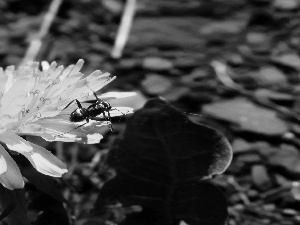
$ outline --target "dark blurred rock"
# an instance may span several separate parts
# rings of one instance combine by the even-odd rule
[[[252,164],[254,164],[261,163],[262,159],[261,157],[258,153],[252,152],[254,153],[243,154],[236,157],[237,160],[243,163]]]
[[[194,58],[188,58],[184,57],[186,58],[178,58],[173,62],[175,67],[176,67],[180,69],[186,69],[193,68],[199,66],[200,63],[199,60],[198,60]]]
[[[135,50],[148,48],[153,47],[163,50],[171,50],[184,49],[195,52],[202,51],[205,43],[205,39],[200,34],[199,30],[208,20],[203,18],[197,17],[152,17],[150,18],[139,18],[135,19],[132,26],[132,30],[128,41],[127,48]]]
[[[267,6],[273,1],[271,0],[250,0],[251,3],[258,6]]]
[[[189,86],[196,86],[200,83],[203,83],[203,79],[207,77],[209,75],[209,71],[203,68],[197,67],[199,68],[194,69],[190,74],[182,76],[181,78],[181,82]]]
[[[154,1],[150,0],[140,0],[138,1],[137,2],[137,14],[139,14],[151,16],[164,15],[169,16],[174,15],[178,16],[185,15],[195,15],[199,14],[199,10],[202,8],[203,2],[202,2],[198,0],[181,0],[177,1],[163,0],[158,0]]]
[[[211,103],[212,102],[217,98],[217,96],[208,91],[202,90],[204,91],[191,91],[187,93],[183,96],[183,99],[185,99],[185,101],[190,101],[192,105],[193,103],[194,105],[192,106],[191,104],[190,108],[194,107],[198,108],[199,106],[199,104]]]
[[[241,19],[236,18],[233,20],[215,21],[211,21],[200,28],[200,32],[201,34],[206,36],[210,35],[231,34],[237,34],[241,32],[245,25],[245,21]]]
[[[174,102],[175,101],[179,101],[177,100],[186,94],[190,92],[190,89],[188,87],[182,86],[175,86],[175,87],[173,86],[168,92],[162,95],[165,98],[170,101]]]
[[[274,18],[274,14],[268,10],[266,9],[263,9],[259,10],[255,10],[251,15],[251,16],[248,21],[248,26],[251,27],[257,27],[267,29],[271,28],[275,28],[277,29],[279,25],[279,22]]]

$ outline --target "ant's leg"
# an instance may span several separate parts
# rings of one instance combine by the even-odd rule
[[[119,122],[120,121],[121,121],[122,116],[124,119],[126,115],[127,114],[125,114],[116,108],[112,108],[111,110],[116,110],[117,111],[121,114]],[[108,111],[108,113],[110,117],[110,113]]]
[[[99,99],[95,92],[87,85],[85,86],[87,87],[92,91],[94,96],[95,96],[96,100],[99,101]]]
[[[58,135],[54,136],[57,137],[58,137],[69,133],[87,124],[88,123],[83,123],[85,124],[82,124],[65,133]]]
[[[105,115],[105,111],[103,111],[103,113],[102,113],[105,119],[110,122],[109,126],[108,126],[110,129],[112,133],[113,131],[113,129],[111,123],[111,119],[109,110],[106,111],[108,114],[108,116]]]
[[[97,101],[99,101],[99,99],[95,92],[93,92],[94,95]]]
[[[80,110],[81,114],[84,115],[83,107],[82,106],[80,102],[76,99],[75,100],[77,105],[79,110]],[[87,123],[89,123],[89,119],[85,116],[85,119]]]
[[[104,113],[103,114],[105,121],[109,121],[110,123],[108,126],[111,131],[112,132],[113,132],[113,128],[110,121]],[[90,120],[99,121],[103,121],[103,118],[95,117],[89,119],[92,119]]]

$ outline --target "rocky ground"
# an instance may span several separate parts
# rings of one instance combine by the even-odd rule
[[[96,69],[109,72],[119,78],[105,90],[137,91],[138,95],[134,102],[120,102],[119,104],[141,107],[148,98],[162,96],[171,102],[182,111],[190,114],[191,119],[209,125],[222,131],[230,141],[233,147],[234,157],[230,166],[224,174],[215,178],[215,182],[221,186],[228,198],[229,210],[228,225],[249,224],[300,224],[300,155],[299,151],[300,145],[300,97],[300,2],[296,0],[202,0],[161,0],[157,1],[139,0],[128,40],[120,58],[113,58],[111,54],[119,25],[124,2],[120,0],[104,0],[100,1],[88,0],[64,0],[49,31],[45,37],[36,60],[56,61],[60,64],[66,65],[74,63],[82,57],[86,62],[84,72],[88,73]],[[7,0],[0,3],[0,58],[1,66],[18,65],[24,57],[28,44],[37,33],[40,27],[40,22],[49,6],[49,1],[43,0],[35,1]],[[101,146],[54,145],[55,150],[65,148],[64,154],[73,169],[72,176],[65,178],[73,185],[80,186],[81,193],[66,189],[65,195],[74,202],[73,209],[68,213],[79,218],[85,218],[84,214],[95,199],[95,187],[99,189],[99,172],[103,172],[102,176],[110,176],[104,164],[98,165],[92,172],[90,167],[95,159],[106,152],[115,135],[107,135]],[[115,121],[116,135],[125,125]]]

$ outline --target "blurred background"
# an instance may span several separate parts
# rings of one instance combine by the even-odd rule
[[[234,152],[233,162],[224,175],[218,176],[214,181],[223,188],[229,202],[229,215],[228,224],[300,224],[300,193],[299,189],[300,169],[299,139],[300,131],[300,59],[299,55],[300,43],[300,0],[154,0],[60,0],[2,0],[0,4],[0,66],[21,65],[28,56],[37,61],[55,61],[60,65],[70,65],[82,58],[86,61],[82,72],[87,74],[97,69],[113,74],[118,78],[102,91],[136,91],[138,95],[134,98],[122,99],[114,104],[141,108],[147,99],[158,96],[164,97],[188,115],[193,120],[209,125],[222,131],[231,142]],[[98,190],[106,179],[114,173],[101,162],[113,140],[124,128],[125,119],[113,121],[115,133],[108,133],[99,145],[88,145],[53,143],[49,144],[39,139],[32,140],[54,151],[70,165],[70,172],[65,179],[72,185],[77,187],[76,191],[66,188],[64,195],[74,203],[69,213],[77,218],[85,218],[84,214],[92,205]],[[33,46],[34,54],[30,56],[29,46]]]

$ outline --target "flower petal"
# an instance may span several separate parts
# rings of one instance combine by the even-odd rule
[[[5,159],[7,168],[6,172],[0,174],[0,183],[5,187],[11,190],[16,189],[23,188],[24,186],[24,181],[19,169],[17,165],[10,155],[7,152],[0,144],[0,150],[1,160],[2,162],[3,158]]]
[[[122,116],[133,113],[134,111],[134,109],[130,107],[113,107],[110,111],[110,116],[113,117]]]
[[[95,134],[87,134],[80,136],[78,136],[67,134],[60,136],[52,137],[54,136],[46,135],[41,135],[41,137],[48,141],[57,141],[70,142],[74,142],[86,144],[98,144],[103,138],[103,136],[102,135],[98,133],[93,133]],[[106,130],[108,131],[108,127]]]
[[[6,82],[8,81],[8,76],[5,74],[4,73],[3,68],[0,68],[0,93],[2,96],[5,91]]]
[[[98,96],[98,98],[103,99],[111,99],[122,98],[131,97],[137,95],[137,93],[135,92],[108,92],[103,94],[102,94]],[[92,95],[91,97],[93,97]],[[90,98],[89,99],[90,101]]]
[[[7,147],[11,150],[16,151],[20,153],[27,152],[29,152],[33,150],[32,146],[25,140],[17,135],[13,133],[1,133],[0,136],[0,142],[2,142],[7,145]]]
[[[43,129],[43,133],[50,134],[54,136],[61,135],[59,134],[65,133],[69,133],[74,135],[78,135],[82,133],[86,134],[89,133],[101,133],[101,131],[97,130],[95,130],[97,125],[98,127],[102,125],[105,126],[108,124],[104,124],[103,125],[104,121],[96,121],[92,120],[88,123],[86,123],[86,121],[75,123],[68,120],[69,115],[61,115],[51,118],[44,118],[37,121],[33,124],[40,125]]]
[[[0,141],[6,144],[9,149],[16,151],[20,153],[25,156],[38,171],[46,175],[49,175],[55,177],[60,177],[67,172],[66,165],[56,157],[52,153],[45,149],[37,145],[33,144],[14,134],[9,134],[5,133],[0,135]]]
[[[2,174],[6,172],[7,170],[7,164],[5,159],[4,156],[0,155],[0,174]]]
[[[22,154],[29,160],[36,170],[43,174],[48,175],[54,177],[60,177],[65,173],[68,171],[66,165],[49,151],[40,146],[30,143],[31,144],[33,148],[32,152],[23,152]]]
[[[70,122],[67,118],[67,120],[56,117],[57,119],[51,118],[47,118],[34,122],[42,127],[43,127],[43,133],[38,135],[48,141],[56,141],[73,142],[77,142],[89,144],[99,143],[103,137],[101,134],[107,133],[107,124],[102,121],[91,121],[85,125],[84,122],[80,123],[76,123]],[[81,125],[84,124],[82,127],[77,127]]]
[[[18,133],[18,135],[25,135],[29,134],[34,135],[38,135],[44,132],[44,130],[42,126],[35,124],[31,123],[33,124],[27,124],[22,127]]]

